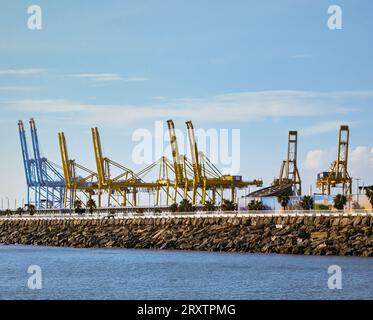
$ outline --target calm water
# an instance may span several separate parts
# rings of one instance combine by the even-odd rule
[[[0,246],[0,299],[373,299],[373,258],[316,257],[276,255],[238,254],[198,252],[111,249],[81,249],[23,246]],[[43,290],[30,290],[27,286],[28,277],[27,270],[30,265],[39,265],[43,272]],[[343,272],[343,290],[330,290],[327,285],[328,277],[327,269],[331,265],[339,265]]]

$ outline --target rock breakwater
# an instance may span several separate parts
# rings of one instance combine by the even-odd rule
[[[39,219],[26,220],[16,219],[0,219],[0,244],[16,244],[58,246],[84,248],[111,247],[126,248],[192,250],[213,251],[242,252],[295,254],[316,255],[336,255],[373,256],[373,216],[330,217],[324,216],[230,217],[184,217],[117,219],[57,219],[53,220]]]

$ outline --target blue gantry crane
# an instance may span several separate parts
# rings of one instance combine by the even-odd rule
[[[33,157],[29,154],[25,131],[23,123],[20,119],[18,123],[23,160],[27,186],[27,201],[26,205],[34,205],[37,209],[46,208],[62,208],[65,189],[65,184],[64,177],[60,171],[60,167],[41,155],[39,142],[35,122],[33,118],[29,120],[33,151]]]

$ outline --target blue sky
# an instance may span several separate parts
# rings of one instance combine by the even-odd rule
[[[338,126],[342,123],[351,124],[351,173],[367,183],[373,183],[372,118],[373,87],[372,56],[373,3],[369,0],[339,1],[308,0],[220,1],[66,1],[8,1],[0,0],[0,138],[2,154],[0,172],[1,179],[0,196],[21,199],[26,191],[16,124],[19,119],[35,117],[44,154],[55,162],[59,162],[57,131],[64,131],[68,139],[71,158],[94,169],[94,159],[91,151],[90,128],[99,125],[106,155],[130,167],[135,167],[130,156],[135,143],[130,137],[137,128],[153,129],[155,120],[174,119],[176,126],[184,131],[184,121],[191,119],[198,128],[236,128],[241,130],[241,174],[246,178],[262,177],[268,185],[278,172],[281,160],[285,157],[287,130],[300,130],[299,161],[305,189],[314,183],[315,173],[327,168],[335,153]],[[43,30],[27,29],[27,8],[32,3],[42,7]],[[332,3],[342,7],[343,30],[329,30],[327,9]]]

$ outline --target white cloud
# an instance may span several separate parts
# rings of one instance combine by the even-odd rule
[[[6,69],[0,70],[0,75],[10,75],[21,76],[40,75],[45,74],[49,71],[47,69],[37,68],[30,68],[28,69]]]
[[[347,125],[351,126],[352,124],[351,122],[347,123],[345,122],[347,121],[330,121],[328,122],[324,122],[318,123],[312,126],[301,129],[300,132],[303,135],[312,135],[333,132],[337,131],[341,125]]]
[[[202,121],[214,122],[229,121],[249,122],[270,119],[297,117],[301,118],[310,117],[346,115],[356,110],[344,107],[340,107],[338,103],[331,103],[330,98],[340,93],[329,93],[327,102],[323,98],[325,93],[302,91],[271,91],[245,92],[225,94],[202,98],[165,99],[144,105],[132,105],[128,104],[116,105],[106,105],[90,104],[60,99],[38,100],[20,100],[11,102],[10,107],[18,111],[53,113],[68,113],[76,111],[71,117],[73,122],[94,122],[100,124],[115,125],[148,119],[180,118],[184,119],[197,117]],[[308,130],[315,132],[326,129],[330,130],[330,124]],[[331,127],[335,128],[337,122]]]
[[[122,81],[131,82],[146,81],[151,79],[144,77],[124,77],[119,74],[115,73],[81,73],[79,74],[71,74],[65,75],[62,77],[80,78],[91,79],[89,80],[96,81],[100,81],[98,82],[105,81]]]
[[[373,184],[373,147],[359,146],[355,148],[350,150],[349,157],[348,167],[350,175],[354,178],[359,178],[367,184]],[[307,153],[305,161],[303,163],[304,168],[315,173],[326,171],[331,163],[336,157],[336,151],[333,149],[326,150],[312,150]]]
[[[310,54],[294,54],[296,55],[292,55],[291,58],[294,59],[304,59],[312,57],[312,55]]]
[[[124,77],[123,80],[127,82],[134,82],[145,81],[149,81],[150,79],[151,78],[141,77]]]
[[[36,100],[26,99],[24,100],[19,100],[13,103],[13,108],[20,111],[38,112],[47,113],[66,113],[86,111],[94,111],[94,106],[92,105],[76,103],[62,99],[57,99],[47,100],[49,99],[41,100]]]
[[[34,87],[17,86],[0,86],[0,91],[34,91],[39,89],[40,88]]]
[[[353,177],[362,179],[363,181],[371,183],[373,182],[373,148],[365,146],[358,146],[350,152],[350,173]],[[368,181],[364,180],[368,178]]]
[[[323,150],[312,150],[307,153],[307,154],[303,164],[306,169],[314,171],[323,171],[327,170],[325,166],[328,160],[329,156],[327,151]]]

